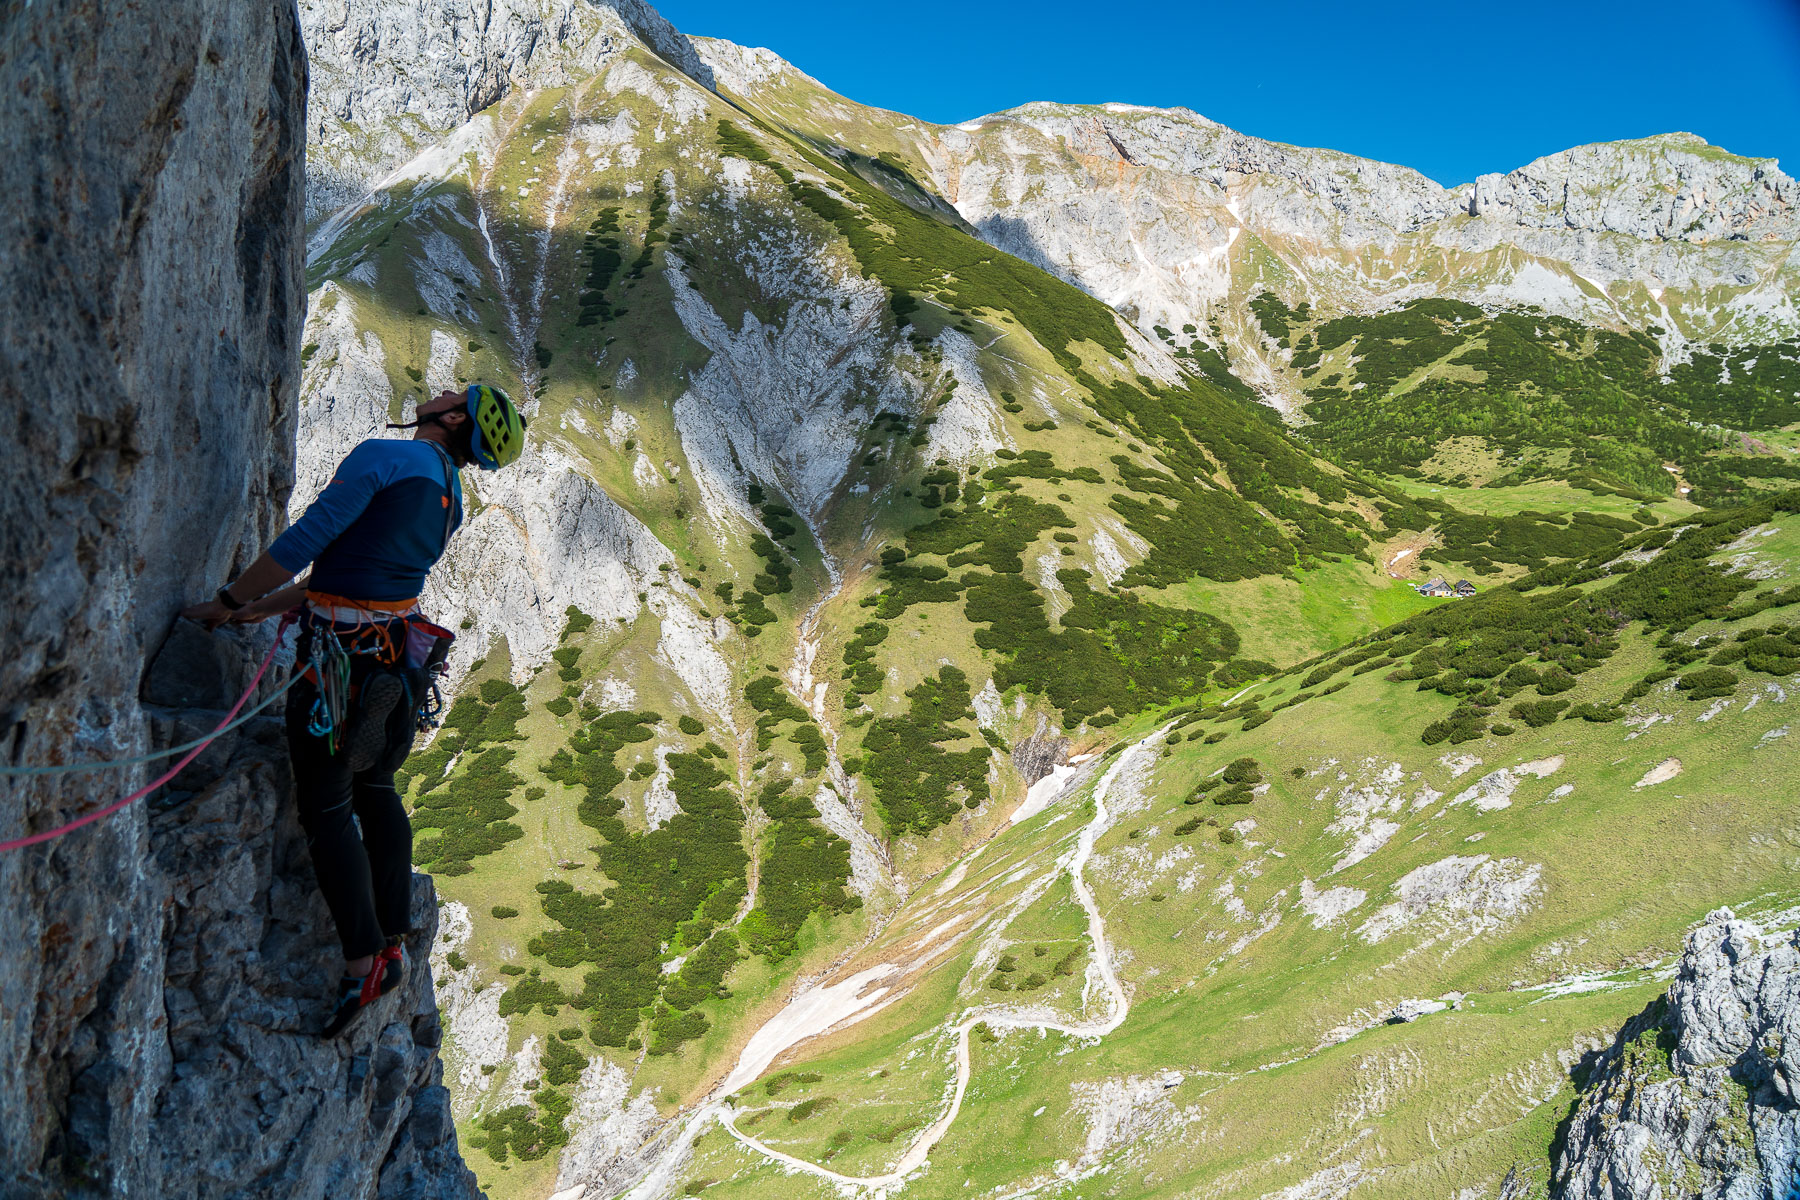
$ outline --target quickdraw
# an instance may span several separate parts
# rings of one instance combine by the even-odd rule
[[[426,693],[419,702],[416,709],[417,728],[421,733],[436,728],[440,724],[445,707],[442,693],[436,678],[433,677]]]
[[[381,667],[398,670],[406,681],[407,701],[414,709],[418,730],[423,731],[438,727],[446,706],[437,680],[447,671],[445,660],[455,634],[413,613],[390,620],[372,620],[347,629],[326,621],[317,621],[309,627],[310,645],[307,670],[318,691],[308,715],[308,734],[328,740],[328,752],[335,755],[342,746],[347,727],[354,719],[355,691],[350,682],[352,656],[373,655]],[[421,693],[410,673],[422,671],[430,689]],[[338,596],[323,599],[364,608],[359,602],[343,601]]]
[[[311,736],[327,739],[330,753],[335,754],[341,741],[345,714],[348,706],[350,683],[350,653],[329,626],[316,626],[309,630],[310,646],[308,669],[312,674],[316,695],[310,710],[307,731]]]

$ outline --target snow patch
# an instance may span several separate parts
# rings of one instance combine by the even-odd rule
[[[758,1079],[784,1050],[840,1025],[867,1016],[899,997],[888,997],[889,988],[879,983],[900,971],[895,965],[883,963],[865,970],[836,984],[804,988],[774,1017],[760,1027],[745,1046],[734,1068],[717,1090],[726,1095]]]
[[[1030,786],[1023,801],[1016,807],[1009,819],[1009,825],[1017,825],[1042,812],[1063,795],[1071,779],[1080,770],[1075,765],[1053,765],[1049,774],[1041,778]]]

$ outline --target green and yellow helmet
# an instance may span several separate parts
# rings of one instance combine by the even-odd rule
[[[492,470],[511,464],[519,458],[523,450],[527,423],[505,391],[497,386],[471,383],[467,392],[467,410],[472,422],[471,454],[476,464],[483,470]]]

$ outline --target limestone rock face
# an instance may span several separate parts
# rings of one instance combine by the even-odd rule
[[[299,0],[300,15],[314,74],[307,135],[314,149],[309,174],[308,212],[316,218],[360,197],[374,181],[518,86],[557,87],[590,74],[629,40],[641,40],[677,68],[710,86],[711,76],[686,37],[640,0]]]
[[[989,242],[1067,278],[1118,309],[1146,331],[1221,320],[1225,338],[1240,341],[1241,303],[1261,290],[1350,310],[1386,307],[1418,296],[1440,294],[1482,303],[1534,304],[1592,321],[1682,326],[1693,336],[1731,341],[1790,327],[1782,295],[1792,290],[1800,232],[1800,192],[1774,161],[1731,155],[1687,133],[1579,147],[1449,190],[1413,170],[1328,150],[1289,146],[1238,133],[1185,109],[1034,103],[955,126],[919,128],[914,138],[932,183]],[[758,62],[759,70],[720,71],[726,85],[751,90],[806,81]],[[1237,346],[1234,359],[1250,378],[1257,374],[1253,347]],[[709,44],[710,59],[731,61]]]
[[[0,753],[10,765],[118,760],[192,738],[215,725],[269,644],[270,630],[210,638],[188,629],[153,667],[176,613],[240,570],[280,526],[290,488],[304,293],[301,254],[307,64],[292,0],[169,0],[159,3],[69,1],[0,22],[0,81],[10,100],[0,137],[9,202],[0,213],[0,328],[14,447],[0,486]],[[436,1020],[428,972],[420,968],[347,1040],[327,1045],[312,1037],[334,987],[336,948],[293,817],[284,748],[272,716],[221,739],[150,800],[44,844],[0,853],[0,1197],[473,1197],[437,1081]],[[167,764],[7,781],[0,789],[0,840],[55,827],[142,786]],[[422,965],[436,918],[428,881],[420,882],[413,953]]]
[[[1800,237],[1800,195],[1794,180],[1779,171],[1773,161],[1750,159],[1722,152],[1690,134],[1667,134],[1635,141],[1586,145],[1541,158],[1511,173],[1481,175],[1472,187],[1461,189],[1473,214],[1533,228],[1623,233],[1638,238],[1702,243],[1724,239],[1751,241],[1793,241]]]
[[[1041,722],[1038,731],[1017,743],[1011,753],[1011,761],[1023,779],[1029,786],[1050,775],[1053,769],[1066,763],[1070,744],[1068,739],[1048,730],[1046,722]]]
[[[1766,943],[1755,926],[1720,908],[1689,935],[1669,995],[1629,1023],[1589,1072],[1555,1175],[1556,1195],[1597,1200],[1681,1196],[1720,1200],[1789,1194],[1800,1144],[1800,937],[1791,933]]]

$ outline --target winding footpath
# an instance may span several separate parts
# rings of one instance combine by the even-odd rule
[[[1084,875],[1098,837],[1109,828],[1113,817],[1105,802],[1117,778],[1142,756],[1154,751],[1171,727],[1167,725],[1122,752],[1093,790],[1094,815],[1079,835],[1075,849],[1064,862],[1075,897],[1087,915],[1093,958],[1108,997],[1108,1014],[1092,1021],[1064,1021],[994,1005],[969,1011],[951,1029],[957,1035],[955,1087],[950,1102],[937,1119],[911,1142],[892,1170],[877,1176],[849,1176],[775,1149],[735,1127],[736,1113],[726,1098],[761,1075],[781,1052],[848,1019],[868,1015],[900,997],[879,984],[900,969],[888,963],[873,967],[837,984],[804,992],[754,1035],[731,1073],[689,1118],[646,1175],[627,1193],[627,1200],[659,1200],[670,1193],[698,1135],[715,1119],[742,1145],[776,1163],[838,1185],[873,1191],[890,1190],[927,1163],[931,1151],[955,1123],[965,1096],[971,1072],[969,1040],[972,1031],[983,1023],[997,1029],[1030,1029],[1058,1032],[1075,1038],[1099,1039],[1119,1028],[1129,1013],[1129,1000],[1119,980],[1100,910]],[[958,865],[982,852],[983,846],[971,852]]]

